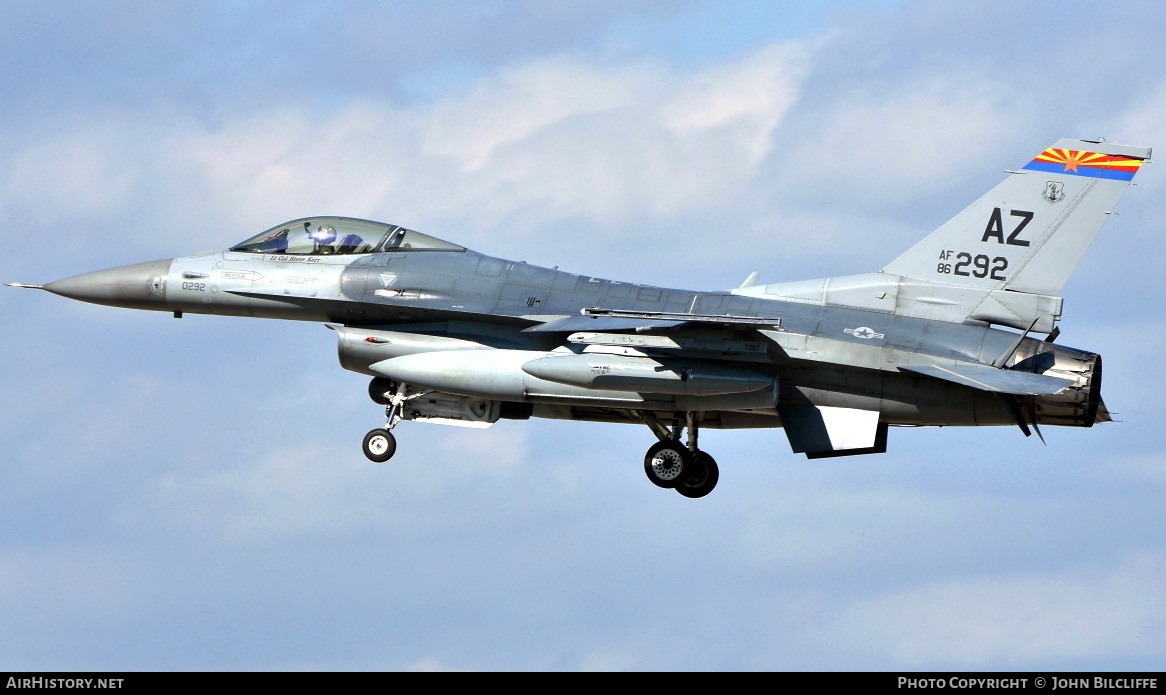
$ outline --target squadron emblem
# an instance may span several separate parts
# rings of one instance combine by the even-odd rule
[[[1048,181],[1042,195],[1045,200],[1051,204],[1057,203],[1064,199],[1065,195],[1063,191],[1064,185],[1062,182],[1052,181]]]

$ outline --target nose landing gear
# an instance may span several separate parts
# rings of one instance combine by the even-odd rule
[[[647,451],[644,462],[645,473],[651,482],[661,488],[674,489],[683,496],[690,498],[703,497],[713,490],[719,479],[719,469],[714,458],[697,448],[698,426],[698,414],[693,412],[684,413],[685,424],[688,431],[687,445],[682,445],[680,441],[682,426],[679,414],[675,415],[671,430],[663,425],[656,414],[648,411],[640,411],[640,415],[646,424],[660,440]]]
[[[404,384],[378,377],[373,379],[369,385],[369,396],[375,402],[386,407],[386,424],[384,428],[373,429],[366,434],[362,443],[362,451],[369,460],[380,464],[392,458],[396,450],[396,442],[391,430],[402,420],[403,406],[409,400],[430,393],[430,391],[423,391],[408,396]]]

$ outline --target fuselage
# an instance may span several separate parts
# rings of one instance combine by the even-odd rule
[[[481,349],[528,351],[531,359],[565,348],[578,351],[589,347],[564,341],[569,334],[604,331],[605,319],[584,317],[584,310],[598,308],[643,314],[739,317],[753,320],[746,325],[695,325],[677,321],[642,321],[642,330],[671,335],[706,363],[742,367],[774,379],[773,394],[767,403],[757,398],[685,400],[648,394],[636,401],[597,398],[593,392],[541,395],[527,386],[501,400],[533,402],[552,417],[568,406],[700,411],[725,414],[721,426],[777,425],[775,405],[780,401],[877,411],[883,423],[919,425],[1013,425],[1015,417],[997,395],[902,371],[903,367],[918,364],[992,363],[1015,343],[1017,334],[981,325],[957,324],[852,308],[777,300],[725,291],[696,291],[613,281],[489,256],[447,243],[446,248],[397,248],[365,253],[321,254],[231,250],[106,270],[52,283],[45,288],[76,299],[141,309],[320,322],[340,324],[367,336],[394,333],[467,341]],[[1034,398],[1029,405],[1037,422],[1089,426],[1097,419],[1100,360],[1094,354],[1025,338],[1012,355],[1010,367],[1042,354],[1040,369],[1077,379],[1077,387],[1062,395]],[[341,340],[344,367],[375,376],[372,365],[388,356],[400,356],[401,344],[368,342],[345,351]],[[590,349],[631,355],[675,357],[676,353],[626,341],[623,345]],[[416,347],[416,353],[435,350],[432,342]]]

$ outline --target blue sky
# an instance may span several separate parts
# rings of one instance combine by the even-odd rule
[[[1153,164],[1140,174],[1066,288],[1061,342],[1105,355],[1105,400],[1121,421],[1087,430],[1045,428],[1046,447],[1011,428],[894,430],[887,455],[810,462],[791,453],[781,431],[702,432],[702,443],[722,465],[718,490],[698,502],[660,491],[644,480],[640,460],[652,437],[646,428],[549,421],[503,422],[482,433],[412,423],[398,429],[399,454],[380,467],[360,456],[359,438],[383,419],[365,395],[365,379],[338,367],[333,333],[313,324],[131,312],[10,289],[0,292],[4,377],[0,382],[0,669],[379,669],[400,670],[1157,669],[1166,655],[1166,558],[1161,384],[1163,179]],[[1166,15],[1159,3],[897,2],[533,2],[0,4],[0,212],[11,246],[0,258],[0,280],[42,283],[89,270],[223,248],[287,218],[330,213],[395,222],[493,254],[610,278],[698,289],[731,288],[756,269],[764,283],[874,271],[1060,137],[1096,137],[1166,147],[1166,59],[1159,41]]]

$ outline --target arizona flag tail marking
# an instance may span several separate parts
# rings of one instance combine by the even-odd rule
[[[1138,159],[1092,152],[1053,148],[1048,148],[1026,165],[1023,169],[1096,178],[1130,181],[1143,163],[1143,159]]]

